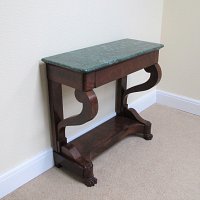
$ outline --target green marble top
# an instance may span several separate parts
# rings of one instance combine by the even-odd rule
[[[111,65],[116,64],[121,62],[135,57],[141,55],[152,52],[158,50],[164,46],[161,44],[153,43],[142,41],[130,39],[124,39],[112,42],[94,46],[73,51],[60,54],[54,56],[46,57],[41,60],[46,63],[51,64],[83,73],[87,73],[104,68]]]

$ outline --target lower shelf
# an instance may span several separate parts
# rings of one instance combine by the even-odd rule
[[[80,177],[87,186],[92,186],[96,184],[98,180],[94,177],[93,170],[93,166],[92,159],[111,146],[124,138],[129,135],[136,135],[141,136],[145,139],[148,140],[152,139],[152,135],[150,132],[151,127],[151,123],[145,120],[137,121],[133,115],[128,117],[120,116],[116,116],[109,120],[69,143],[66,143],[61,146],[60,152],[54,152],[54,159],[56,167],[64,167],[73,172]]]
[[[83,135],[69,143],[75,146],[83,157],[90,160],[92,159],[102,152],[108,148],[128,135],[139,133],[143,133],[144,131],[144,125],[132,119],[126,117],[120,116],[115,116],[106,122],[102,124]]]

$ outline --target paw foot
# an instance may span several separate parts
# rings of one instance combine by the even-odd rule
[[[146,134],[144,134],[144,139],[147,140],[151,140],[153,137],[154,136],[150,133]]]
[[[97,179],[95,177],[92,177],[84,179],[84,182],[86,186],[90,187],[95,185],[96,183],[97,185]]]

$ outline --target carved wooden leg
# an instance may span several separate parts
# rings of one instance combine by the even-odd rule
[[[58,127],[58,129],[59,131],[67,126],[80,125],[85,123],[88,121],[92,120],[96,115],[98,111],[98,101],[94,91],[83,92],[78,90],[75,90],[75,96],[78,101],[82,103],[83,103],[83,107],[81,113],[77,115],[67,118],[59,122]]]
[[[60,147],[60,153],[59,155],[55,153],[55,161],[57,166],[59,167],[63,165],[69,168],[70,167],[73,171],[76,167],[76,173],[80,175],[80,176],[83,180],[84,183],[88,186],[92,186],[96,184],[98,180],[94,177],[93,172],[93,165],[91,161],[87,156],[87,158],[82,155],[81,154],[79,150],[79,145],[75,146],[73,144],[69,143],[63,143]],[[75,90],[75,96],[78,101],[84,104],[81,113],[77,115],[64,119],[60,120],[60,121],[57,125],[57,129],[58,135],[63,133],[62,132],[66,126],[79,125],[86,123],[86,122],[91,120],[96,116],[98,109],[98,103],[97,98],[94,92],[92,91],[88,91],[86,92]],[[78,169],[78,173],[77,172]]]
[[[127,77],[122,78],[117,81],[116,98],[116,111],[117,115],[120,115],[128,117],[137,121],[144,125],[143,135],[144,139],[149,140],[151,140],[153,136],[151,133],[151,123],[148,121],[144,119],[138,114],[136,110],[132,108],[128,109],[127,100],[128,94],[136,92],[144,91],[149,89],[156,85],[160,80],[161,78],[161,70],[159,65],[157,64],[156,64],[149,67],[145,68],[146,73],[150,73],[150,78],[145,83],[126,89],[127,85]]]
[[[117,115],[121,115],[127,107],[127,105],[124,106],[123,101],[124,103],[124,94],[127,89],[127,76],[126,76],[122,78],[117,80],[116,85],[116,95],[115,110],[117,114]]]
[[[143,138],[147,140],[151,140],[153,137],[153,135],[151,133],[151,122],[148,121],[142,118],[135,109],[131,108],[129,109],[124,110],[124,111],[123,115],[132,119],[136,120],[142,124],[144,125],[143,134]]]
[[[83,181],[88,187],[93,186],[97,183],[97,179],[94,177],[93,170],[93,165],[91,161],[92,160],[88,160],[81,155],[78,149],[74,145],[70,144],[67,144],[61,147],[63,148],[61,149],[63,157],[64,157],[69,160],[75,164],[79,166],[79,170],[81,170],[80,176],[83,180]],[[72,169],[73,171],[73,166]],[[62,161],[61,162],[62,164]]]
[[[97,185],[97,178],[94,177],[93,170],[93,165],[91,161],[87,163],[84,168],[83,175],[83,179],[86,186],[90,187],[95,185],[96,183]]]
[[[54,153],[54,159],[56,163],[61,163],[59,164],[75,174],[80,177],[85,185],[89,187],[93,186],[97,183],[97,179],[94,177],[93,172],[93,165],[91,161],[88,161],[85,159],[79,154],[80,157],[76,157],[77,149],[77,148],[72,145],[67,145],[64,147],[63,145],[62,149],[63,153],[62,154],[55,152]],[[74,151],[75,149],[75,153]],[[71,159],[70,157],[71,155]],[[66,156],[67,155],[69,156]]]

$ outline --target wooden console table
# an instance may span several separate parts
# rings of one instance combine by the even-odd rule
[[[161,77],[161,70],[158,64],[159,49],[164,45],[153,43],[129,39],[121,40],[78,50],[57,55],[41,59],[46,63],[49,91],[50,109],[52,129],[51,139],[54,152],[54,160],[57,167],[63,166],[73,171],[80,176],[87,186],[92,186],[97,183],[97,179],[93,176],[93,168],[92,159],[106,149],[118,141],[129,135],[138,135],[147,140],[152,140],[151,127],[151,123],[145,120],[132,108],[129,109],[127,103],[127,97],[130,93],[148,90],[158,83]],[[116,116],[73,141],[67,142],[65,135],[65,127],[83,124],[93,119],[96,115],[98,111],[98,101],[93,89],[112,81],[116,79]],[[69,86],[75,89],[75,96],[78,101],[84,104],[80,114],[64,119],[63,115],[62,84]],[[151,74],[150,78],[144,83],[127,89],[127,75],[142,69]]]

